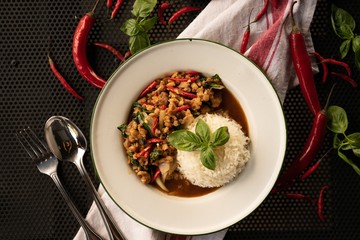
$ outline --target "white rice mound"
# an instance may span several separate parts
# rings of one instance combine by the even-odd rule
[[[179,170],[184,176],[187,179],[193,184],[202,187],[220,187],[232,181],[244,168],[250,157],[249,145],[250,139],[243,133],[242,128],[236,121],[218,114],[207,114],[197,117],[195,120],[187,129],[195,133],[195,128],[197,121],[201,118],[207,123],[210,128],[212,133],[217,129],[223,126],[227,126],[230,136],[229,140],[225,145],[215,148],[215,154],[216,166],[215,170],[211,170],[203,166],[200,159],[200,151],[190,151],[192,152],[178,150],[177,157],[179,165]]]

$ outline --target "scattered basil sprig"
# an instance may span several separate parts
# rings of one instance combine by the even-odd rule
[[[343,41],[339,48],[340,52],[341,58],[345,58],[351,47],[355,55],[355,66],[360,70],[360,36],[355,34],[354,32],[356,25],[354,18],[346,11],[332,4],[331,11],[331,20],[334,31]]]
[[[338,106],[333,105],[328,108],[327,113],[329,120],[327,125],[328,129],[334,133],[333,146],[334,149],[337,149],[338,156],[351,166],[359,176],[360,174],[360,169],[355,163],[349,156],[352,151],[352,156],[360,158],[360,132],[350,134],[348,135],[345,133],[348,127],[348,120],[347,115],[344,109]]]
[[[188,130],[178,130],[173,132],[168,136],[168,140],[172,146],[179,150],[185,151],[189,151],[200,150],[200,159],[202,163],[205,167],[209,169],[214,170],[216,166],[216,162],[214,149],[225,144],[229,139],[230,137],[227,126],[219,127],[213,134],[209,127],[203,119],[199,119],[195,127],[195,133]]]
[[[156,23],[158,19],[156,15],[150,17],[150,16],[154,9],[157,3],[157,0],[135,0],[132,11],[131,12],[134,17],[127,20],[123,24],[120,29],[122,32],[129,36],[129,44],[130,52],[133,54],[151,45],[149,37],[148,31],[153,28]]]

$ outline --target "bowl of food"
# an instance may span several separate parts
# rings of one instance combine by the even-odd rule
[[[151,46],[129,59],[117,69],[100,92],[93,111],[90,134],[90,148],[95,168],[102,184],[109,195],[122,210],[135,220],[151,228],[170,233],[189,235],[206,234],[224,229],[241,220],[257,208],[270,192],[277,178],[284,158],[286,146],[286,128],[281,103],[267,76],[250,60],[233,50],[215,42],[197,39],[179,39]]]

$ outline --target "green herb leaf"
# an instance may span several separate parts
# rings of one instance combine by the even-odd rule
[[[129,47],[132,54],[134,54],[149,46],[150,46],[150,40],[148,35],[144,32],[140,32],[136,35],[132,36],[129,37]]]
[[[357,149],[353,149],[353,152],[355,156],[360,158],[360,148],[355,148]]]
[[[121,26],[120,30],[124,33],[129,36],[134,36],[138,34],[139,32],[139,28],[135,19],[129,19],[124,22],[125,23]]]
[[[158,19],[157,16],[153,16],[152,18],[146,18],[142,19],[139,23],[140,28],[141,26],[142,31],[145,31],[146,32],[153,28],[156,23]]]
[[[203,165],[207,168],[211,170],[215,170],[216,166],[215,155],[214,150],[213,148],[209,146],[206,146],[201,149],[200,158]]]
[[[192,151],[197,149],[201,147],[202,143],[200,138],[195,134],[190,131],[182,129],[183,130],[178,130],[173,132],[168,136],[168,140],[172,146],[173,146],[177,149],[184,151]]]
[[[355,21],[353,18],[348,12],[343,9],[339,8],[333,4],[331,8],[331,20],[334,31],[340,38],[345,39],[351,39],[353,36],[353,30],[355,29],[356,23],[355,25]]]
[[[333,143],[333,148],[338,149],[342,143],[342,141],[340,139],[338,134],[334,134]]]
[[[213,134],[210,142],[211,146],[216,147],[221,146],[228,142],[228,141],[230,137],[228,130],[228,127],[224,126],[217,129]]]
[[[348,122],[347,115],[344,109],[338,106],[337,106],[334,105],[329,107],[326,113],[329,119],[327,126],[329,130],[335,133],[342,133],[344,134],[348,126]]]
[[[352,46],[353,52],[355,52],[360,51],[360,36],[355,36],[352,40]]]
[[[351,41],[353,40],[349,39],[348,40],[344,40],[340,46],[340,54],[341,59],[345,58],[348,53],[350,49]]]
[[[350,159],[343,153],[339,150],[338,151],[338,156],[351,166],[355,171],[359,176],[360,174],[360,170],[358,166]]]
[[[196,135],[201,139],[202,143],[203,143],[207,144],[210,140],[210,138],[211,132],[209,127],[205,122],[204,120],[200,119],[199,119],[196,125],[195,130]]]
[[[125,131],[126,131],[127,127],[127,124],[124,123],[124,124],[119,125],[117,128],[121,133],[124,138],[127,138],[128,136]]]
[[[354,149],[360,149],[360,133],[353,133],[349,135],[348,134],[347,139],[351,148]]]
[[[149,16],[154,9],[155,5],[157,4],[157,0],[135,0],[132,11],[130,12],[136,17],[145,18]]]
[[[356,68],[360,70],[360,50],[356,52],[355,53],[355,64]]]

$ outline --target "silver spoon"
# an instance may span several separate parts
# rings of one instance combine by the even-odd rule
[[[90,190],[94,198],[96,204],[103,219],[111,240],[126,240],[121,230],[116,226],[115,221],[105,206],[93,184],[87,172],[83,163],[83,156],[87,147],[87,142],[85,136],[77,126],[73,122],[66,118],[61,116],[53,116],[48,119],[45,125],[45,137],[50,149],[59,160],[72,162],[76,165],[86,184]]]

